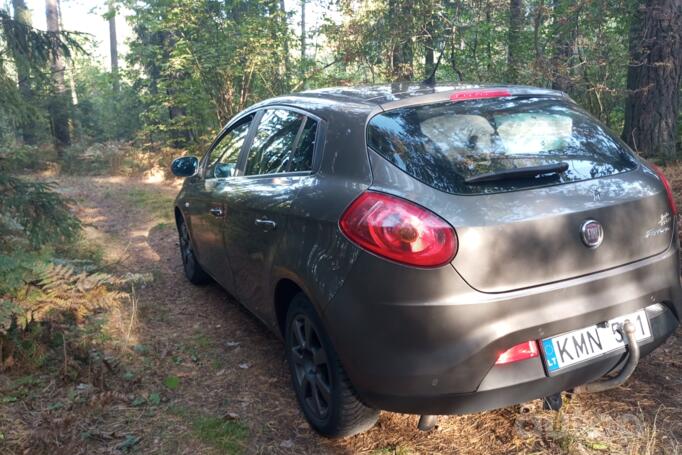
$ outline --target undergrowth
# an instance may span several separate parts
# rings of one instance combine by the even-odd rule
[[[26,168],[26,154],[36,152],[23,150],[18,153],[0,152],[0,271],[0,371],[11,369],[31,370],[42,366],[52,351],[61,350],[64,376],[69,376],[67,344],[80,346],[86,353],[98,330],[93,330],[101,312],[112,308],[130,299],[129,289],[141,276],[118,277],[105,272],[101,263],[101,251],[83,239],[80,222],[71,212],[71,201],[60,194],[56,184],[21,175]]]

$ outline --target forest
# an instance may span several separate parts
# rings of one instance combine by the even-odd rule
[[[6,0],[0,3],[0,453],[48,453],[56,447],[64,453],[189,453],[288,452],[405,453],[449,452],[456,437],[463,453],[538,452],[678,453],[681,400],[665,393],[668,406],[657,406],[657,379],[590,403],[577,401],[560,419],[539,410],[531,427],[505,410],[443,421],[439,437],[413,436],[411,416],[382,416],[382,431],[343,442],[324,441],[300,432],[301,419],[284,387],[278,384],[247,394],[250,377],[281,363],[278,345],[236,307],[223,308],[226,298],[216,289],[197,291],[175,288],[177,271],[172,199],[180,184],[167,172],[172,157],[203,154],[218,132],[236,113],[265,98],[322,87],[385,84],[521,84],[561,90],[601,121],[638,154],[665,167],[677,196],[682,185],[682,111],[682,0],[89,0]],[[81,8],[109,32],[107,42],[98,42],[93,35],[64,26],[72,9]],[[636,424],[611,418],[602,412],[609,400],[630,404]],[[656,360],[648,367],[663,375],[680,375],[678,365]],[[188,305],[188,312],[156,306],[159,297]],[[208,331],[199,331],[191,313],[202,313]],[[220,384],[236,398],[212,396]],[[679,341],[667,350],[673,358],[682,352]],[[286,383],[286,372],[277,366],[276,378]],[[221,322],[227,314],[238,322]],[[104,48],[105,62],[95,56]],[[218,353],[231,350],[227,361]]]
[[[24,0],[12,0],[11,7],[2,10],[2,110],[0,114],[0,138],[7,148],[53,143],[60,153],[77,153],[66,148],[110,140],[134,141],[144,147],[170,146],[176,148],[200,147],[237,112],[259,100],[281,94],[325,86],[412,82],[512,83],[554,88],[565,92],[620,135],[634,149],[646,156],[674,159],[679,152],[680,6],[678,1],[589,0],[447,1],[338,1],[311,5],[309,0],[287,6],[285,1],[111,1],[100,8],[103,19],[110,20],[111,64],[105,67],[89,57],[88,35],[61,29],[58,2],[46,2],[48,32],[32,29],[32,14]],[[121,9],[132,32],[125,55],[118,56],[115,17]],[[311,26],[305,22],[305,10],[315,6],[323,11]]]

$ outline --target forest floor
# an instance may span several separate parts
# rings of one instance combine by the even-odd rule
[[[102,335],[103,355],[115,358],[111,367],[95,371],[98,381],[83,375],[71,381],[59,373],[59,362],[54,369],[0,376],[0,453],[88,453],[195,454],[224,453],[364,453],[383,454],[432,453],[679,453],[682,440],[682,332],[678,331],[664,346],[642,361],[633,378],[623,387],[607,393],[575,397],[558,413],[543,410],[539,400],[519,406],[474,415],[443,417],[434,431],[426,434],[416,429],[417,416],[382,412],[378,424],[366,433],[339,441],[325,440],[311,431],[299,411],[292,389],[281,342],[216,284],[195,288],[183,276],[172,212],[172,200],[179,187],[171,181],[151,183],[127,177],[59,177],[60,190],[75,201],[76,212],[85,224],[88,238],[102,247],[105,261],[117,272],[148,273],[153,279],[136,290],[129,305],[109,315]]]

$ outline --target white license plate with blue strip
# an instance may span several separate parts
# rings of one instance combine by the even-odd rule
[[[626,320],[630,320],[635,326],[637,342],[651,338],[650,326],[644,309],[634,313],[615,318],[604,324],[596,325],[573,331],[542,340],[542,344],[547,370],[551,373],[591,359],[599,357],[608,353],[622,348],[626,344],[623,335],[617,330]]]

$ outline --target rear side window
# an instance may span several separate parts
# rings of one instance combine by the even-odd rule
[[[568,102],[545,97],[506,97],[500,98],[451,102],[395,109],[373,117],[368,124],[367,139],[370,147],[406,173],[439,190],[459,194],[473,194],[497,192],[597,178],[631,170],[638,165],[624,145],[595,120]],[[465,181],[478,175],[516,168],[562,163],[568,163],[568,170],[562,173],[526,178],[508,179],[472,184]]]
[[[292,157],[292,161],[289,168],[290,172],[308,171],[312,170],[312,162],[314,149],[316,144],[317,128],[318,122],[310,118],[307,118],[297,145]]]
[[[306,117],[296,112],[281,109],[265,110],[265,112],[260,122],[250,150],[247,159],[245,175],[268,174],[286,172],[288,168],[288,162],[294,149],[299,132]]]

